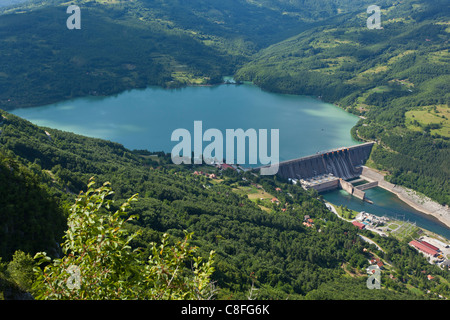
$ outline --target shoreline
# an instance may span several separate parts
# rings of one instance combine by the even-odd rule
[[[384,174],[374,169],[363,166],[363,177],[370,182],[375,181],[379,181],[379,186],[394,194],[402,201],[416,210],[424,214],[430,215],[450,229],[450,210],[449,206],[443,206],[427,197],[423,195],[419,195],[416,191],[400,186],[392,184],[384,180]],[[174,88],[159,86],[160,88],[172,90],[173,89],[189,87],[210,87],[218,85],[225,85],[230,84],[235,85],[239,85],[242,83],[230,83],[225,79],[233,77],[227,76],[229,77],[224,77],[224,81],[216,84],[189,84]],[[350,114],[346,109],[335,103],[331,102],[327,102]],[[313,96],[308,96],[322,102],[321,97]],[[9,113],[15,109],[19,109],[14,107],[11,109],[2,109]],[[115,94],[119,94],[134,89],[127,89]],[[250,81],[243,81],[242,84],[254,83]],[[30,108],[41,106],[39,104],[30,106]],[[116,95],[114,94],[102,96],[105,97]],[[77,98],[82,98],[91,95],[85,95]],[[359,141],[353,137],[352,137],[355,141]],[[54,103],[66,100],[64,99]],[[357,117],[364,118],[361,115]],[[133,88],[137,90],[141,88]]]
[[[435,218],[440,222],[449,228],[450,228],[450,207],[442,205],[423,195],[419,194],[415,191],[402,186],[396,185],[386,181],[383,174],[374,169],[363,166],[363,172],[361,175],[362,178],[370,182],[374,181],[378,181],[380,187],[394,194],[402,201],[419,212],[429,215]]]

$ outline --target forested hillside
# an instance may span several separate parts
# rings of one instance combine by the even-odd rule
[[[11,114],[2,112],[3,120],[0,137],[0,152],[4,160],[23,168],[20,172],[30,172],[30,189],[26,194],[39,193],[41,199],[26,197],[19,185],[12,189],[10,195],[21,201],[10,202],[7,220],[3,209],[0,229],[9,228],[9,221],[19,220],[27,228],[41,227],[40,237],[54,239],[61,229],[58,221],[63,221],[78,192],[85,189],[90,177],[94,176],[98,184],[109,180],[115,193],[114,199],[121,202],[138,193],[138,201],[132,204],[129,214],[137,214],[139,218],[127,224],[130,231],[141,230],[141,235],[133,241],[133,246],[143,248],[148,255],[151,242],[158,242],[166,231],[174,240],[184,238],[183,230],[194,233],[192,244],[198,246],[200,254],[205,256],[213,249],[216,254],[212,279],[219,289],[215,298],[246,299],[252,284],[258,289],[257,296],[262,299],[309,298],[368,298],[365,269],[372,254],[393,265],[383,275],[382,282],[385,289],[371,292],[370,299],[410,299],[431,297],[426,291],[448,295],[448,272],[429,264],[426,259],[406,244],[390,238],[382,238],[358,229],[351,224],[343,221],[327,210],[321,200],[297,186],[287,184],[272,177],[257,177],[250,173],[221,172],[212,167],[202,168],[218,175],[219,180],[193,174],[196,167],[171,165],[169,157],[163,154],[152,154],[142,151],[130,151],[115,143],[80,136],[47,128],[40,128]],[[272,204],[266,208],[237,191],[251,183],[260,185],[268,193],[276,196],[281,205]],[[55,250],[31,247],[38,235],[23,231],[19,242],[9,241],[8,254],[14,247],[32,255],[38,250],[44,250],[51,256],[57,257]],[[349,283],[348,291],[340,290],[338,295],[328,292],[324,295],[324,286],[334,286],[335,281],[339,287],[345,282]],[[386,252],[381,252],[357,236],[361,232],[378,242]],[[2,165],[1,174],[17,175],[19,171]],[[302,225],[306,214],[315,221],[313,228]],[[439,275],[439,280],[432,282],[427,280],[425,273]],[[0,240],[2,245],[12,234],[3,232]],[[409,286],[420,286],[420,290],[408,291]],[[42,181],[42,187],[31,181]]]
[[[60,201],[56,198],[49,195],[46,185],[41,182],[41,175],[35,173],[35,167],[28,168],[1,153],[0,156],[0,190],[1,194],[0,203],[1,210],[0,247],[0,256],[9,261],[16,250],[20,250],[28,252],[36,252],[40,250],[48,251],[56,254],[61,237],[66,227],[63,212],[59,205]]]
[[[141,88],[151,85],[170,87],[197,84],[209,84],[221,82],[223,76],[231,75],[260,49],[306,29],[336,13],[355,10],[354,2],[347,0],[332,4],[328,1],[307,1],[300,6],[287,6],[281,1],[269,1],[252,3],[242,0],[218,1],[163,1],[106,1],[80,0],[70,2],[81,7],[81,30],[68,30],[65,23],[69,16],[66,12],[67,2],[60,0],[32,0],[17,9],[6,9],[0,16],[0,88],[0,102],[3,109],[35,106],[86,95],[109,95],[133,88]],[[363,8],[363,4],[371,1],[358,1],[358,7]]]
[[[249,63],[238,71],[236,79],[253,81],[264,89],[271,91],[318,96],[351,112],[364,117],[352,131],[356,139],[377,140],[383,148],[376,148],[372,154],[372,165],[389,172],[391,181],[422,192],[442,204],[450,204],[449,168],[450,164],[448,104],[450,99],[449,20],[450,10],[448,1],[434,1],[430,2],[412,0],[399,2],[382,10],[381,17],[382,29],[369,30],[366,26],[368,15],[364,10],[359,14],[334,18],[333,23],[310,30],[263,50]]]
[[[237,80],[250,80],[266,90],[319,96],[363,117],[353,131],[355,138],[379,141],[370,159],[372,165],[390,172],[390,180],[422,192],[442,203],[449,203],[448,101],[449,97],[448,1],[383,1],[382,30],[368,30],[365,25],[367,7],[372,1],[339,0],[333,1],[238,0],[222,1],[141,0],[131,1],[81,0],[72,2],[82,6],[82,30],[67,30],[67,3],[59,0],[32,0],[20,8],[0,11],[0,258],[0,299],[22,296],[27,292],[45,296],[45,287],[31,289],[33,284],[40,285],[33,275],[33,255],[43,250],[51,258],[60,259],[64,231],[72,231],[79,227],[66,224],[78,195],[93,177],[98,184],[109,182],[114,194],[107,194],[119,204],[138,193],[127,214],[139,216],[124,225],[131,232],[139,231],[139,236],[130,241],[133,250],[139,248],[148,259],[159,253],[151,243],[161,244],[164,233],[168,233],[171,245],[193,231],[192,244],[198,247],[198,252],[205,260],[213,249],[216,253],[211,281],[217,286],[216,299],[371,299],[419,299],[450,298],[450,272],[431,264],[404,240],[384,237],[359,229],[330,212],[317,194],[273,177],[267,177],[204,166],[176,166],[171,163],[170,155],[142,150],[129,150],[117,143],[36,126],[3,110],[40,105],[80,96],[113,94],[129,89],[156,85],[166,87],[214,84],[222,81],[223,76],[236,74]],[[369,290],[366,285],[368,261],[373,257],[384,263],[380,290]],[[383,251],[362,240],[362,234],[379,244]],[[198,171],[216,174],[216,178],[207,177]],[[119,210],[113,203],[108,209]],[[101,256],[109,258],[107,250]]]
[[[449,204],[449,150],[450,124],[448,120],[449,79],[448,26],[449,6],[446,0],[429,2],[418,0],[380,2],[383,30],[369,30],[366,26],[368,1],[310,1],[203,1],[138,1],[132,2],[76,1],[82,8],[82,29],[75,32],[64,27],[68,15],[60,1],[28,1],[24,9],[9,10],[0,16],[0,38],[2,49],[0,53],[0,102],[3,109],[35,106],[85,95],[109,95],[133,88],[141,88],[151,85],[170,87],[221,82],[224,75],[236,74],[237,79],[253,81],[265,90],[318,96],[365,118],[353,130],[354,138],[379,141],[383,148],[376,148],[371,160],[373,165],[390,173],[390,181],[414,189],[443,204]]]
[[[0,16],[0,28],[2,47],[0,86],[1,86],[0,100],[5,109],[38,105],[69,98],[90,95],[109,95],[133,88],[142,88],[150,85],[169,86],[178,86],[186,83],[215,83],[221,81],[221,74],[231,74],[234,57],[211,47],[207,46],[180,30],[172,30],[153,22],[139,24],[136,19],[131,19],[120,9],[92,5],[94,7],[83,10],[83,22],[82,29],[72,33],[65,26],[68,16],[65,12],[66,7],[44,7],[25,14],[9,14]]]

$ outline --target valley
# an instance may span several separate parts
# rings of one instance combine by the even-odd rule
[[[67,3],[57,0],[29,0],[16,7],[0,7],[0,186],[2,196],[0,202],[0,299],[20,299],[32,295],[40,299],[67,299],[93,297],[135,298],[140,294],[146,297],[211,297],[201,289],[211,285],[216,300],[246,299],[256,286],[259,299],[292,300],[351,299],[370,300],[449,299],[449,269],[433,263],[409,244],[420,236],[420,230],[392,224],[392,236],[387,237],[359,228],[330,212],[324,200],[340,205],[346,202],[346,194],[318,193],[293,184],[286,177],[257,175],[252,172],[202,165],[174,165],[169,154],[173,145],[169,136],[176,128],[191,128],[194,121],[203,121],[205,128],[231,128],[280,129],[280,161],[285,161],[371,141],[376,142],[365,165],[384,174],[385,182],[413,190],[448,209],[449,199],[448,82],[448,27],[449,7],[447,1],[381,0],[383,29],[368,30],[365,25],[369,1],[294,1],[270,0],[190,1],[168,0],[105,1],[81,0],[73,2],[81,7],[81,30],[66,29]],[[118,256],[128,260],[112,260],[111,265],[78,260],[73,243],[66,242],[72,251],[63,251],[60,242],[74,236],[91,238],[86,245],[110,239],[123,249],[111,252],[108,245],[90,250],[89,257],[107,260]],[[369,213],[424,217],[401,203],[392,204],[393,197],[375,188],[365,190],[379,211]],[[84,197],[93,178],[98,186],[109,181],[114,193],[108,191],[106,206],[97,212]],[[65,282],[63,264],[77,261],[85,275],[77,292],[62,286],[58,292],[51,285]],[[380,291],[367,289],[367,269],[375,258],[383,262]],[[182,240],[191,242],[204,264],[190,255],[173,256],[169,253],[187,249]],[[95,228],[82,227],[73,210],[91,214]],[[425,228],[447,237],[449,229],[427,220]],[[122,223],[113,210],[123,210],[114,202],[125,202],[132,198]],[[174,295],[170,294],[171,277],[154,271],[173,265]],[[40,251],[49,255],[36,274],[34,255]],[[356,201],[353,197],[347,206],[358,212],[367,209]],[[45,278],[50,261],[54,261],[55,279]],[[104,201],[101,188],[90,194],[95,201]],[[223,84],[225,76],[232,76],[239,84]],[[96,281],[101,281],[110,291],[97,290]],[[95,277],[115,272],[118,277]],[[341,215],[354,215],[339,207]],[[105,225],[110,216],[116,225]],[[188,268],[194,264],[202,273]],[[178,278],[177,269],[187,278]],[[142,256],[130,250],[142,250]]]

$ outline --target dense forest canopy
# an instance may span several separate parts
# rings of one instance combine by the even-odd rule
[[[309,28],[316,23],[326,23],[325,19],[336,14],[336,10],[346,12],[364,8],[365,1],[358,1],[356,8],[354,1],[339,1],[339,6],[328,1],[306,1],[299,7],[292,7],[292,14],[277,1],[260,3],[247,2],[243,0],[215,1],[198,0],[194,1],[87,1],[81,0],[71,2],[82,7],[82,25],[80,30],[72,32],[66,28],[67,6],[65,1],[42,1],[34,0],[16,10],[6,10],[0,17],[0,41],[3,49],[1,53],[0,101],[3,109],[34,106],[85,95],[109,95],[133,88],[140,88],[152,85],[171,87],[189,84],[208,84],[221,82],[224,75],[232,75],[259,50]],[[303,16],[316,11],[314,19]]]

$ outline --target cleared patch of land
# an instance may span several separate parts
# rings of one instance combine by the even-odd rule
[[[247,195],[250,200],[256,202],[259,207],[263,210],[267,212],[273,211],[272,210],[272,204],[271,200],[275,197],[269,193],[265,192],[262,188],[263,187],[257,186],[252,185],[250,186],[239,186],[232,189],[235,192],[241,195]]]
[[[359,212],[352,210],[342,206],[335,206],[336,210],[341,217],[348,220],[354,219],[359,213]]]
[[[432,134],[437,134],[446,137],[450,137],[450,110],[447,105],[437,105],[433,106],[427,106],[417,110],[412,110],[405,113],[405,123],[408,128],[412,130],[421,131],[428,131]]]

